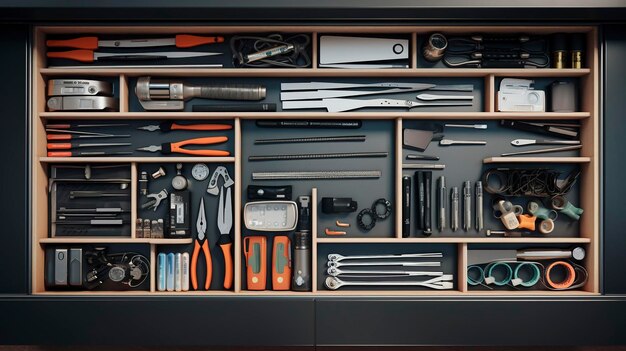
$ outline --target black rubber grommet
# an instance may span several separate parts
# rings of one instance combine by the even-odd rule
[[[370,231],[375,226],[376,222],[376,216],[374,212],[369,208],[365,208],[358,213],[357,218],[357,224],[362,230],[366,231]],[[368,217],[372,220],[369,224],[365,224],[363,220],[364,217]]]
[[[374,202],[371,208],[372,211],[375,216],[377,220],[383,220],[387,218],[391,215],[392,211],[392,207],[391,202],[383,198],[380,198]],[[378,210],[378,205],[382,205],[385,206],[385,212],[381,214]]]

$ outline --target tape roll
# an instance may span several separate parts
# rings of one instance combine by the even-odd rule
[[[548,285],[552,288],[557,290],[561,290],[570,288],[574,283],[576,279],[576,272],[572,264],[564,261],[557,261],[550,264],[546,269],[545,278]],[[551,275],[554,268],[560,266],[566,268],[566,277],[561,281],[556,282],[552,279]]]
[[[513,270],[510,265],[504,262],[495,262],[488,265],[487,270],[487,277],[491,279],[493,284],[499,286],[503,286],[510,283],[513,277]],[[493,275],[494,272],[497,268],[502,269],[506,272],[505,278],[501,280],[497,280]],[[485,281],[487,282],[487,278]]]
[[[521,285],[524,287],[531,287],[537,284],[541,277],[541,271],[536,263],[528,262],[523,262],[518,264],[515,269],[513,274],[514,278],[513,279],[519,280]],[[532,274],[531,278],[525,281],[519,277],[519,273],[524,267],[531,270]]]
[[[472,286],[476,286],[483,283],[484,281],[484,271],[481,267],[476,265],[472,265],[467,267],[467,283]],[[477,279],[473,279],[470,275],[472,271],[477,271],[478,273],[478,277]]]

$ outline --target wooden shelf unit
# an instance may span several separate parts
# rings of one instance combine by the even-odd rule
[[[37,27],[34,32],[32,88],[31,95],[32,184],[31,206],[32,293],[59,296],[107,296],[130,295],[169,296],[183,295],[200,296],[302,296],[310,295],[329,296],[499,296],[515,297],[536,296],[577,296],[599,294],[599,102],[599,49],[597,28],[592,26],[538,26],[534,27],[464,26],[398,26],[218,26],[157,27],[153,26],[89,26],[79,27],[55,26]],[[484,163],[559,162],[579,163],[582,170],[580,204],[586,211],[580,222],[580,238],[511,238],[463,237],[401,238],[401,213],[396,210],[395,231],[387,238],[317,238],[317,225],[312,225],[313,291],[308,293],[285,291],[242,291],[242,275],[241,232],[241,182],[242,162],[241,157],[242,119],[293,118],[396,120],[396,134],[395,187],[395,204],[398,209],[401,197],[402,156],[401,133],[403,120],[492,120],[507,119],[540,120],[579,120],[581,124],[582,142],[580,157],[569,158],[535,157],[486,158]],[[148,239],[134,238],[134,220],[131,237],[47,238],[47,197],[48,165],[54,163],[127,163],[131,165],[133,180],[131,202],[132,219],[137,217],[137,163],[169,163],[182,162],[235,163],[234,223],[232,234],[234,241],[234,289],[230,291],[155,292],[155,261],[158,245],[191,243],[193,239]],[[146,75],[169,77],[245,77],[262,79],[279,77],[300,78],[371,78],[379,81],[398,77],[427,78],[484,78],[483,112],[439,112],[399,111],[328,113],[322,112],[222,113],[200,112],[138,112],[130,110],[130,97],[134,90],[130,83],[131,78]],[[293,32],[313,34],[312,67],[301,69],[170,68],[46,68],[45,37],[54,34],[121,34],[130,35],[183,33],[195,34]],[[102,157],[56,158],[46,157],[45,123],[50,120],[192,120],[209,119],[232,120],[235,125],[234,156],[201,158],[183,157]],[[322,245],[351,244],[431,244],[456,245],[458,269],[455,273],[456,289],[448,291],[428,290],[387,291],[383,290],[317,290],[318,247]],[[585,33],[588,38],[584,69],[527,69],[421,68],[417,38],[433,31],[447,33],[478,33],[483,32],[548,34],[558,32]],[[468,247],[472,244],[535,244],[584,245],[587,250],[586,266],[591,277],[582,291],[468,291],[465,270]],[[120,244],[134,243],[150,245],[151,273],[150,291],[45,291],[44,286],[44,249],[46,245],[71,243]],[[325,33],[368,34],[406,34],[411,40],[410,67],[405,69],[369,69],[341,70],[318,68],[317,35]],[[581,90],[580,113],[545,113],[497,112],[496,99],[496,79],[503,77],[546,78],[576,78]],[[48,79],[68,76],[91,77],[109,77],[117,80],[119,85],[120,109],[115,112],[46,112],[45,84]],[[317,206],[313,206],[313,223],[317,218]],[[317,191],[313,188],[312,197],[317,199]]]

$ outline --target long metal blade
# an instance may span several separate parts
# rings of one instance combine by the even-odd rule
[[[404,88],[396,88],[372,91],[344,90],[325,90],[309,91],[287,92],[281,93],[281,101],[298,100],[306,100],[319,99],[334,98],[358,96],[401,93],[425,90],[431,85],[424,84],[425,87],[420,88],[420,87],[406,89]]]
[[[437,85],[425,83],[412,83],[392,82],[370,83],[366,84],[360,83],[347,83],[325,82],[301,82],[299,83],[281,83],[281,91],[317,90],[334,89],[374,88],[402,88],[406,89],[421,88],[430,90],[443,91],[450,91],[469,92],[473,91],[473,84],[441,85]],[[425,86],[431,86],[428,88],[422,88]]]
[[[222,53],[207,52],[153,52],[131,53],[110,53],[94,52],[94,59],[96,60],[100,58],[123,56],[129,57],[134,56],[156,56],[170,58],[183,58],[200,57],[209,56],[222,55]]]
[[[413,83],[383,82],[381,83],[370,83],[366,84],[360,83],[347,83],[325,82],[301,82],[299,83],[281,83],[281,91],[313,90],[334,89],[364,88],[403,88],[408,89],[415,88],[419,88],[420,90],[434,88],[435,84]],[[425,86],[429,87],[424,88]]]
[[[156,39],[141,39],[119,40],[98,40],[98,47],[113,47],[117,48],[134,47],[148,47],[171,46],[176,46],[175,38],[160,38]]]

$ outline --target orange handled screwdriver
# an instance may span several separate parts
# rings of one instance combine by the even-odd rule
[[[179,48],[188,48],[206,44],[220,43],[224,42],[224,37],[218,36],[211,36],[207,37],[192,35],[181,34],[171,38],[143,39],[111,40],[99,40],[97,36],[82,37],[65,40],[46,40],[47,47],[61,47],[91,50],[104,47],[118,48],[143,47],[175,46]]]
[[[122,146],[130,146],[132,143],[84,143],[86,144],[78,143],[47,143],[47,150],[68,150],[77,148],[90,147],[101,147]]]
[[[163,122],[157,125],[148,125],[140,127],[138,129],[152,132],[158,130],[164,132],[168,132],[174,130],[180,130],[203,131],[215,131],[228,130],[232,129],[232,125],[226,124],[180,124],[169,121]]]
[[[155,152],[159,151],[163,154],[180,153],[198,156],[228,156],[231,154],[227,151],[219,150],[195,150],[185,149],[184,146],[191,145],[202,145],[223,143],[227,141],[229,137],[223,136],[219,136],[215,137],[205,137],[185,140],[178,142],[166,143],[159,145],[152,145],[136,149],[139,151]]]

